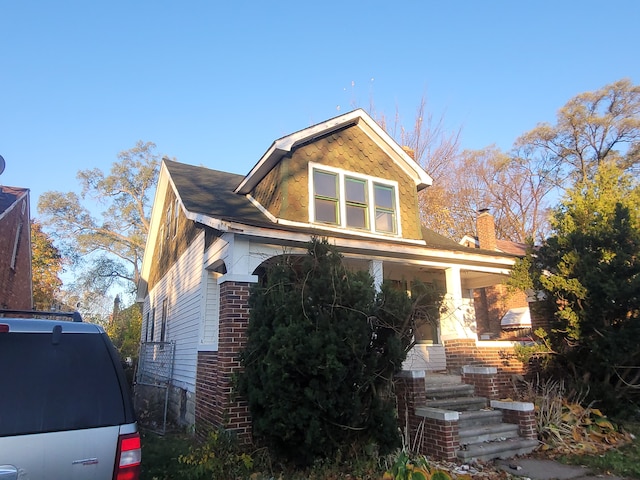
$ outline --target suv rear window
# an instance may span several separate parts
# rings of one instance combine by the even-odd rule
[[[64,333],[57,338],[51,333],[15,333],[0,333],[0,436],[27,434],[99,427],[125,423],[125,411],[123,395],[107,343],[101,334],[86,334]]]

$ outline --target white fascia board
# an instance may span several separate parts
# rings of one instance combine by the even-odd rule
[[[401,159],[395,159],[397,165],[401,168],[415,181],[416,187],[420,190],[432,185],[433,180],[415,160],[408,155],[396,141],[367,114],[364,111],[365,115],[361,117],[364,122],[372,131],[368,131],[365,127],[361,130],[366,134],[376,143],[380,145],[379,141],[370,133],[374,132],[392,151],[387,153],[394,159],[394,154]]]
[[[216,230],[225,232],[231,229],[230,224],[223,220],[208,216],[204,214],[198,213],[187,212],[186,217],[190,220],[210,227]]]
[[[350,123],[355,123],[355,119],[361,116],[363,110],[356,110],[354,111],[308,128],[299,131],[275,141],[254,167],[235,190],[234,192],[244,194],[249,193],[254,186],[267,174],[283,156],[290,152],[295,145],[319,135],[338,129]]]
[[[140,294],[146,295],[146,287],[152,263],[152,258],[154,257],[160,223],[164,217],[164,213],[162,210],[170,182],[170,177],[164,161],[162,161],[157,185],[155,190],[148,235],[146,240],[139,284],[137,285],[139,301]],[[176,189],[171,181],[171,187]]]
[[[357,125],[359,121],[363,121],[384,143],[390,147],[393,152],[403,160],[406,165],[399,165],[415,180],[417,187],[421,189],[432,184],[432,179],[371,117],[363,109],[357,109],[353,111],[299,131],[275,141],[234,191],[235,193],[246,194],[273,168],[282,157],[290,152],[298,144],[310,140],[319,135],[324,135],[350,124]],[[369,131],[361,127],[363,131],[379,144],[378,139],[372,137]]]
[[[458,243],[461,245],[474,244],[478,249],[479,247],[479,243],[477,239],[476,238],[469,235],[465,235]]]
[[[388,238],[368,238],[364,237],[356,239],[333,237],[328,236],[331,242],[341,248],[346,249],[354,253],[378,258],[382,260],[396,259],[408,264],[428,266],[436,268],[447,268],[456,266],[473,271],[503,275],[508,275],[515,262],[512,258],[496,255],[490,256],[472,253],[428,248],[422,241]],[[286,231],[276,229],[235,224],[230,222],[227,227],[239,235],[252,237],[266,244],[278,243],[283,244],[304,244],[308,242],[311,234]],[[396,244],[391,252],[387,245],[380,246],[380,239]]]

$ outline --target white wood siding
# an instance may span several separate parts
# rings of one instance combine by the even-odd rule
[[[446,369],[446,357],[444,345],[439,344],[435,345],[420,344],[416,344],[409,352],[403,366],[403,370],[441,371]]]
[[[146,314],[155,307],[156,311],[155,320],[155,337],[152,341],[159,341],[160,336],[162,301],[167,298],[168,308],[168,314],[166,332],[166,341],[176,342],[173,375],[173,385],[195,393],[195,384],[197,357],[200,329],[202,287],[201,287],[204,244],[204,233],[201,233],[193,242],[166,274],[154,287],[145,299],[143,314],[143,324],[146,319]],[[143,342],[147,328],[143,328]]]
[[[215,272],[205,271],[203,275],[203,279],[206,287],[202,289],[204,297],[203,302],[202,321],[202,325],[199,350],[218,351],[219,325],[219,310],[220,306],[219,299],[219,290],[218,279],[221,275]]]

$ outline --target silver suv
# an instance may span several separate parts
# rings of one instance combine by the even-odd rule
[[[79,313],[25,312],[0,310],[0,480],[79,479],[112,480],[137,480],[140,474],[141,446],[131,398],[119,355],[101,326],[82,322]],[[68,316],[71,321],[36,318]]]

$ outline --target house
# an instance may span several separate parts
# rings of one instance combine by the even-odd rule
[[[403,367],[410,372],[438,372],[457,367],[468,360],[481,361],[474,308],[474,290],[501,283],[518,257],[510,253],[465,247],[420,226],[417,195],[433,182],[427,173],[365,112],[359,109],[277,139],[245,176],[164,159],[161,167],[138,290],[138,301],[143,304],[142,347],[138,383],[157,386],[166,398],[167,416],[183,424],[201,427],[222,426],[247,437],[251,430],[247,404],[234,393],[234,375],[240,369],[239,354],[243,347],[249,315],[247,303],[251,285],[258,281],[265,263],[282,254],[303,254],[311,236],[325,237],[340,249],[349,267],[369,271],[378,286],[387,279],[409,289],[413,280],[434,284],[445,293],[446,310],[437,327],[422,330]],[[493,343],[492,358],[498,358]]]
[[[29,190],[24,188],[5,186],[0,185],[0,308],[17,309],[32,309],[32,285]]]
[[[520,336],[531,333],[531,320],[529,308],[529,300],[525,292],[511,290],[504,284],[500,284],[474,290],[474,306],[476,317],[478,336],[482,339],[496,339],[513,336]],[[476,237],[466,235],[459,244],[472,248],[479,248],[523,257],[526,255],[528,246],[522,243],[498,239],[496,237],[495,219],[487,208],[479,210],[476,222]]]

